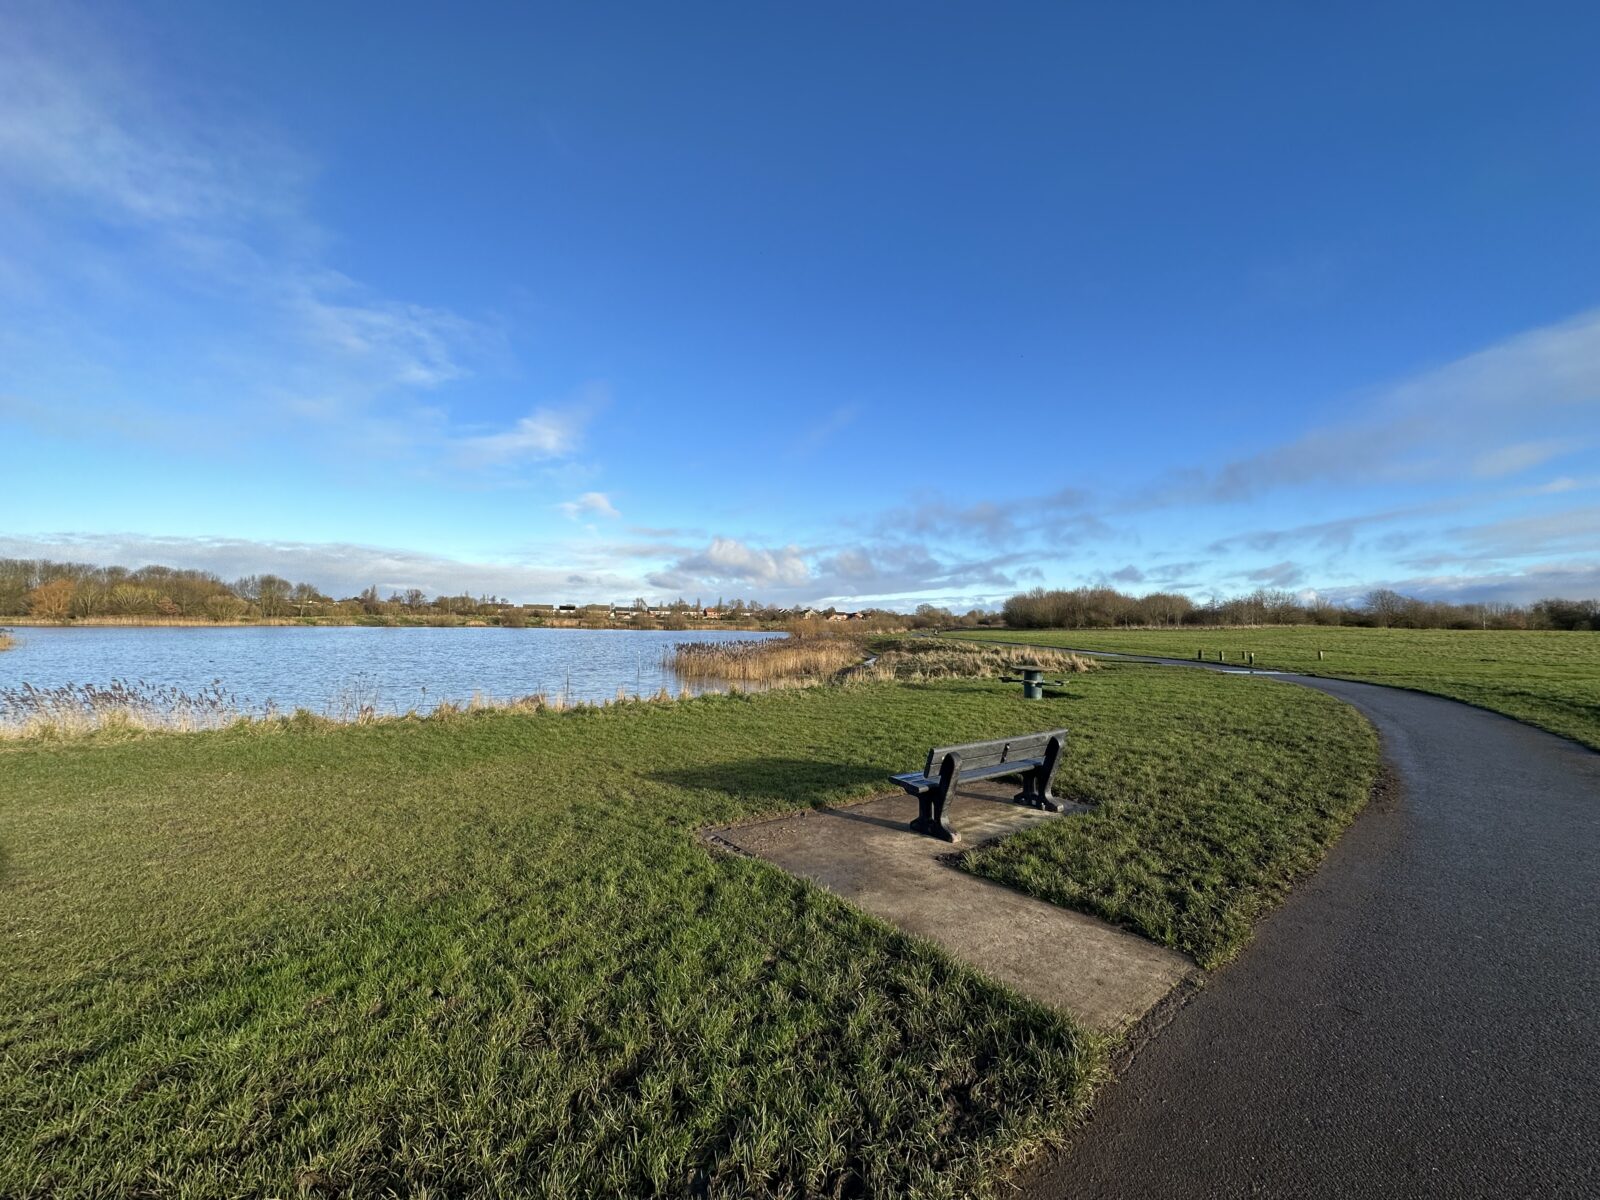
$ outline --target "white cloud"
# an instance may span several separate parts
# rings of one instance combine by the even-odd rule
[[[561,503],[558,507],[570,518],[575,520],[590,516],[594,516],[615,519],[621,516],[606,493],[592,491],[584,493],[575,500]]]
[[[810,580],[811,572],[798,546],[789,545],[777,550],[759,549],[733,538],[715,537],[704,550],[679,560],[673,569],[677,575],[695,577],[708,584],[735,583],[759,587],[796,587]]]
[[[244,538],[156,536],[133,533],[61,533],[0,537],[0,557],[43,558],[109,565],[141,566],[151,563],[210,571],[228,581],[250,573],[268,572],[310,583],[337,597],[353,595],[373,584],[383,593],[415,586],[430,594],[491,594],[526,602],[604,602],[637,595],[641,582],[635,575],[603,565],[584,568],[543,555],[544,562],[470,560],[400,548],[353,543],[252,540]]]

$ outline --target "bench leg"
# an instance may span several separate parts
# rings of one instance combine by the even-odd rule
[[[1047,744],[1043,764],[1038,768],[1035,782],[1036,802],[1039,807],[1057,813],[1064,811],[1065,805],[1054,796],[1051,790],[1054,776],[1064,749],[1062,738],[1052,737]]]
[[[1024,792],[1017,797],[1017,801],[1026,803],[1043,810],[1058,813],[1064,811],[1065,805],[1051,793],[1049,779],[1043,767],[1030,771],[1024,778]]]
[[[1039,807],[1038,778],[1038,769],[1035,768],[1026,772],[1022,776],[1022,790],[1013,798],[1016,803]]]
[[[953,843],[960,839],[946,819],[946,807],[949,799],[953,794],[959,778],[960,766],[960,755],[952,753],[946,757],[941,765],[939,784],[919,797],[919,817],[910,824],[913,830]]]

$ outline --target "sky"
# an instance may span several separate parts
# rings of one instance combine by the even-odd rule
[[[1348,601],[1379,585],[1434,599],[1511,601],[1600,595],[1600,14],[1585,5],[612,4],[0,3],[0,556],[274,572],[346,596],[368,585],[560,602],[741,598],[850,607],[987,606],[1026,588],[1101,585],[1212,598],[1268,587]]]

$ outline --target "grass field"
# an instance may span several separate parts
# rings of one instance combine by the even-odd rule
[[[1220,650],[1232,661],[1253,650],[1258,667],[1368,681],[1431,692],[1488,708],[1600,749],[1600,634],[1585,632],[1426,630],[1299,626],[1228,629],[1140,630],[1030,630],[963,632],[954,637],[1024,641],[1041,645],[1194,659],[1198,650],[1214,661]]]
[[[1375,764],[1371,733],[1351,710],[1318,694],[1260,680],[1120,666],[1073,677],[1069,696],[1027,705],[999,681],[869,684],[556,713],[478,713],[339,729],[292,721],[213,733],[105,735],[0,748],[0,1195],[793,1195],[966,1196],[1018,1151],[1069,1126],[1104,1070],[1105,1048],[1064,1020],[762,863],[708,853],[693,835],[699,826],[882,791],[884,773],[916,765],[930,744],[1064,723],[1074,734],[1058,790],[1100,807],[975,861],[976,869],[1113,918],[1212,961],[1226,956],[1292,873],[1309,865],[1362,799]]]

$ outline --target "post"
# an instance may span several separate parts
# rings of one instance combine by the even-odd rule
[[[1249,665],[1253,668],[1255,664],[1255,656],[1254,652],[1249,652],[1248,657]]]
[[[1226,661],[1225,656],[1225,651],[1219,650],[1218,653],[1218,661],[1222,662]]]
[[[1324,652],[1319,649],[1318,652],[1318,660],[1321,661],[1324,659]]]
[[[1203,648],[1197,650],[1197,656],[1196,654],[1197,661],[1203,661]]]

